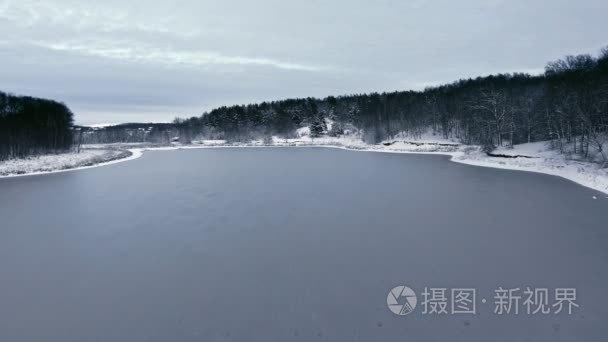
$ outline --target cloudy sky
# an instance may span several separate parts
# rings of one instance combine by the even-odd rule
[[[52,98],[65,102],[75,113],[78,124],[95,124],[140,121],[171,121],[174,117],[196,115],[220,105],[239,104],[292,97],[321,96],[377,91],[416,89],[461,78],[500,72],[526,71],[537,74],[547,62],[567,54],[595,53],[608,42],[607,0],[434,0],[367,0],[302,1],[274,0],[91,1],[85,0],[0,0],[0,89],[7,92]]]

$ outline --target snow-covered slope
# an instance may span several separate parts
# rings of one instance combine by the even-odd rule
[[[504,157],[492,157],[478,151],[461,152],[454,154],[453,161],[473,165],[506,169],[528,171],[543,173],[562,177],[573,181],[582,185],[602,192],[608,194],[608,168],[601,168],[600,164],[566,159],[568,158],[562,154],[550,149],[549,142],[537,142],[512,146],[514,148],[509,148],[501,147],[492,152],[493,155],[510,156],[512,158]]]
[[[120,161],[133,156],[132,152],[124,150],[112,149],[89,149],[83,150],[79,153],[74,152],[66,153],[37,156],[27,158],[7,160],[0,162],[0,177],[47,173],[63,171],[78,168],[84,168],[108,164],[112,162]]]
[[[541,157],[547,157],[552,158],[559,154],[549,148],[549,142],[545,141],[529,143],[524,144],[516,145],[512,147],[500,147],[496,148],[493,152],[494,154],[498,154],[510,156],[518,156]]]

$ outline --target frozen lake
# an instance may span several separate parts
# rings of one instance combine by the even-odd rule
[[[238,148],[147,152],[138,160],[88,170],[0,180],[0,341],[164,341],[562,341],[605,341],[608,331],[608,200],[604,195],[559,178],[545,175],[475,167],[448,162],[448,157],[346,151],[317,148]],[[518,314],[495,315],[495,289],[549,288],[549,305],[554,303],[554,288],[577,288],[577,307],[571,313],[527,315],[521,300]],[[476,288],[476,314],[423,314],[423,288]],[[408,316],[397,316],[387,309],[387,293],[397,285],[409,285],[418,295],[418,307]]]

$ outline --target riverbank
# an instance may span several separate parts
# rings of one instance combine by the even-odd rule
[[[141,155],[129,150],[112,148],[110,149],[84,149],[79,152],[73,152],[35,156],[23,158],[0,161],[0,178],[24,176],[62,172],[83,169],[111,164],[134,159]]]
[[[50,155],[0,162],[0,178],[76,170],[107,165],[139,158],[146,151],[213,148],[258,147],[318,147],[337,148],[350,150],[395,153],[438,154],[451,156],[453,162],[477,166],[542,173],[562,177],[589,188],[608,194],[608,169],[603,169],[597,164],[580,161],[569,160],[564,156],[548,148],[544,142],[518,145],[512,149],[498,148],[491,157],[482,152],[479,146],[464,145],[450,140],[440,139],[429,139],[393,140],[374,145],[367,144],[360,139],[353,137],[332,137],[285,139],[274,137],[272,142],[254,141],[247,143],[231,143],[221,140],[211,140],[195,141],[189,145],[173,144],[169,146],[158,146],[139,144],[88,145],[80,154],[73,153]]]

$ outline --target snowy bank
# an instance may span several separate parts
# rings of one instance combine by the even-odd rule
[[[119,149],[84,149],[80,153],[74,152],[36,156],[25,158],[15,159],[0,161],[0,178],[59,172],[67,171],[77,169],[82,169],[99,166],[112,164],[117,162],[129,160],[140,157],[131,151]]]
[[[493,157],[479,151],[462,152],[453,154],[453,161],[466,164],[479,166],[513,170],[528,171],[547,174],[562,177],[575,182],[586,187],[608,194],[608,169],[601,168],[599,164],[568,159],[563,155],[553,150],[548,147],[548,142],[538,142],[526,144],[516,145],[511,149],[499,148],[492,152],[493,155],[499,155],[504,157]]]

